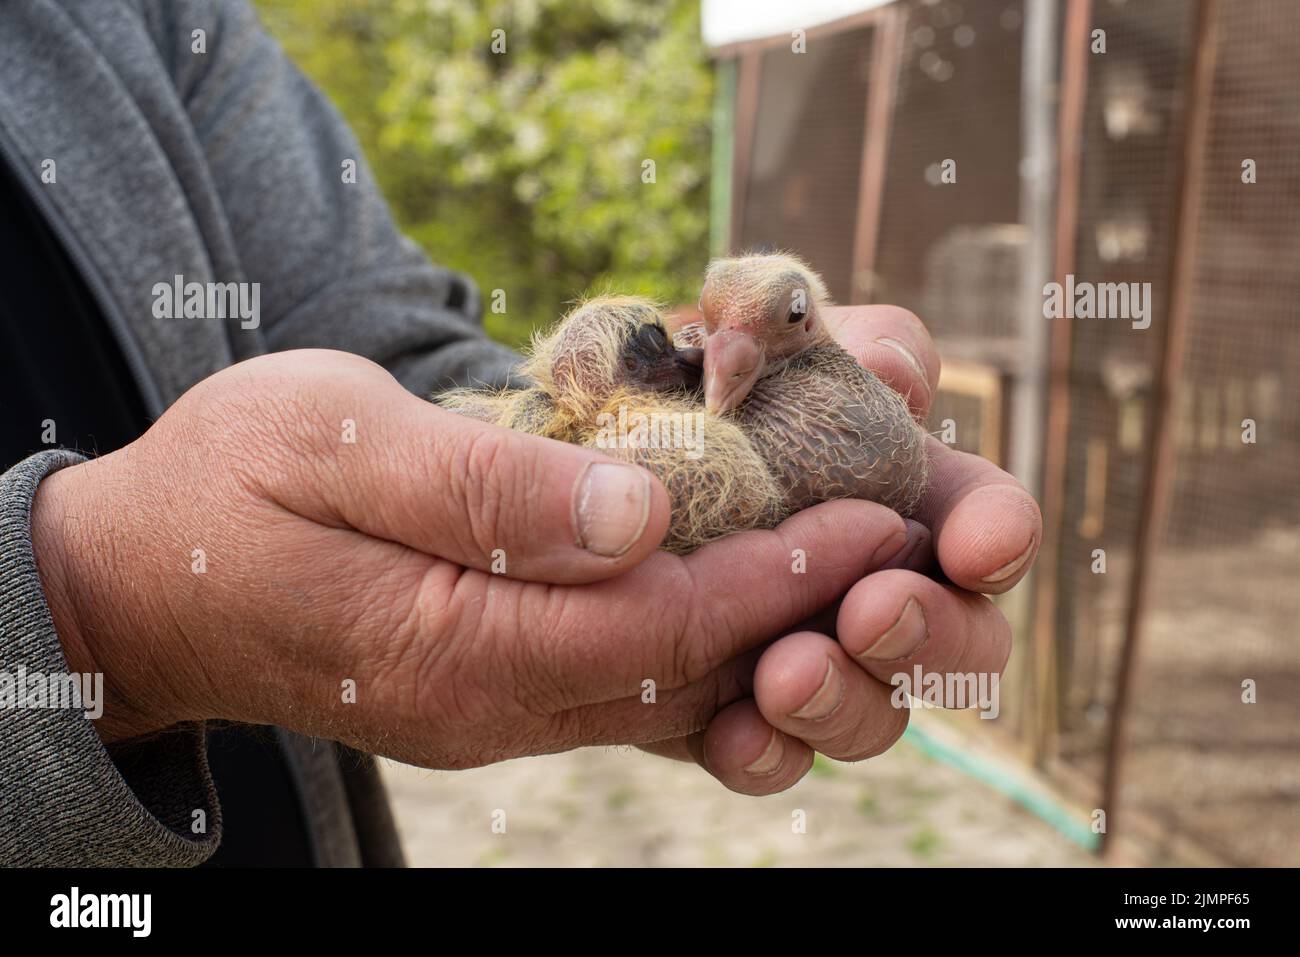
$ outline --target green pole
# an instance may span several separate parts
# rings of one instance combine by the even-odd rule
[[[732,175],[734,139],[734,111],[737,65],[736,59],[727,59],[716,62],[713,106],[710,195],[710,254],[715,257],[727,255],[730,243],[729,231],[731,218]]]

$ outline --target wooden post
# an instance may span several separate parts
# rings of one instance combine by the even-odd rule
[[[1218,44],[1218,0],[1198,0],[1192,55],[1185,87],[1187,94],[1176,207],[1171,227],[1175,245],[1168,276],[1169,304],[1160,347],[1153,399],[1148,417],[1148,437],[1154,448],[1143,486],[1133,571],[1129,583],[1125,633],[1109,729],[1102,807],[1106,815],[1106,830],[1102,835],[1101,852],[1105,857],[1113,854],[1128,737],[1128,721],[1138,664],[1138,655],[1150,600],[1150,580],[1161,528],[1167,513],[1174,471],[1177,395],[1191,313],[1205,157]]]
[[[734,121],[735,133],[732,172],[731,222],[728,239],[730,250],[738,251],[742,242],[745,208],[751,158],[756,127],[762,50],[755,46],[748,46],[739,54]]]
[[[1066,321],[1052,320],[1050,328],[1047,410],[1042,470],[1043,538],[1034,575],[1033,682],[1031,758],[1040,768],[1057,753],[1057,678],[1055,638],[1055,620],[1067,476],[1070,399],[1071,327]],[[1069,0],[1064,26],[1060,101],[1054,280],[1062,282],[1075,265],[1084,119],[1092,0]]]
[[[850,287],[851,301],[855,303],[868,301],[873,292],[873,278],[889,138],[902,49],[906,10],[890,7],[882,10],[873,27],[872,57],[867,99]]]

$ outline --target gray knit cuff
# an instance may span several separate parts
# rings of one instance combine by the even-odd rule
[[[107,749],[80,708],[0,707],[0,866],[194,866],[209,857],[220,841],[220,811],[207,762],[203,724],[184,725]],[[72,452],[51,449],[28,458],[0,476],[0,672],[16,677],[22,667],[27,675],[67,673],[68,667],[38,576],[30,532],[31,503],[41,478],[85,459]]]

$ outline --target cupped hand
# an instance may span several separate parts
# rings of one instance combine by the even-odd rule
[[[1041,517],[1035,500],[1014,478],[983,458],[956,451],[931,437],[929,486],[918,511],[908,522],[908,542],[881,569],[873,568],[841,601],[803,628],[772,643],[760,654],[755,669],[752,694],[724,708],[704,732],[654,745],[655,753],[698,762],[730,789],[749,794],[775,793],[793,785],[810,769],[815,751],[845,762],[859,760],[885,752],[905,730],[909,712],[894,705],[891,678],[898,673],[999,675],[1010,653],[1010,626],[986,596],[1010,590],[1028,572],[1041,539]],[[920,320],[908,311],[892,306],[834,307],[827,323],[841,345],[904,397],[919,420],[928,414],[941,367],[935,346]]]
[[[382,367],[343,352],[301,351],[258,357],[217,373],[187,392],[140,439],[115,453],[54,473],[41,483],[33,506],[33,543],[53,618],[72,671],[104,673],[107,700],[98,731],[107,742],[147,733],[184,721],[217,718],[279,725],[427,767],[458,768],[587,745],[661,741],[701,731],[720,709],[749,698],[760,645],[829,604],[907,545],[907,528],[896,514],[868,502],[836,502],[803,512],[776,530],[744,533],[686,558],[655,551],[670,518],[666,492],[649,473],[588,450],[474,422],[408,394]],[[808,573],[791,574],[796,559]]]

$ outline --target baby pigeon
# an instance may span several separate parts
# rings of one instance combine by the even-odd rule
[[[681,352],[670,340],[660,311],[651,301],[628,297],[600,297],[580,305],[549,332],[535,339],[521,371],[534,382],[529,388],[498,391],[454,390],[435,398],[441,406],[486,422],[600,450],[612,458],[645,466],[663,482],[669,494],[673,515],[663,548],[681,554],[735,531],[774,525],[782,515],[777,483],[738,424],[704,413],[699,390],[701,355]]]
[[[704,330],[703,387],[708,412],[727,416],[744,430],[776,478],[787,513],[830,499],[859,498],[879,502],[906,516],[916,509],[926,481],[925,433],[911,415],[904,399],[864,368],[835,342],[823,319],[830,300],[821,278],[798,258],[781,253],[714,260],[708,268],[700,299]],[[698,340],[699,330],[682,329],[678,341]]]
[[[571,443],[578,442],[605,409],[631,394],[652,405],[676,398],[699,397],[702,351],[682,352],[669,340],[661,313],[652,301],[631,297],[604,296],[582,303],[545,334],[535,335],[519,372],[533,385],[496,391],[455,389],[435,397],[438,404],[474,418]]]

